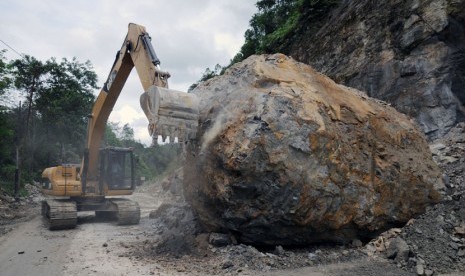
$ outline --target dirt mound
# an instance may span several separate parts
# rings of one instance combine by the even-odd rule
[[[153,219],[152,223],[155,227],[155,231],[160,235],[158,240],[150,249],[148,253],[157,255],[159,254],[180,257],[184,255],[197,253],[195,238],[200,231],[199,225],[193,214],[192,209],[185,203],[182,202],[178,203],[164,203],[156,210],[150,213],[149,217]]]
[[[140,188],[139,191],[147,192],[160,198],[161,204],[154,210],[149,213],[150,223],[156,236],[155,239],[145,242],[141,253],[150,256],[161,256],[179,258],[185,255],[197,255],[199,250],[195,240],[201,228],[191,208],[185,201],[182,188],[183,172],[182,167],[172,172],[159,182],[149,186]]]
[[[465,272],[465,199],[461,196],[454,196],[454,199],[443,202],[431,207],[422,215],[417,218],[413,219],[404,227],[389,230],[367,244],[364,251],[370,256],[380,256],[384,258],[390,259],[398,266],[406,270],[417,273],[419,275],[431,275],[438,273]]]

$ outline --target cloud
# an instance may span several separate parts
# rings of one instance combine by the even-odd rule
[[[198,80],[207,67],[213,68],[217,63],[225,66],[239,50],[243,42],[243,35],[248,26],[249,21],[256,8],[252,0],[225,0],[221,1],[205,0],[190,1],[180,0],[144,0],[134,1],[112,0],[93,1],[89,0],[74,1],[68,0],[59,1],[51,0],[36,1],[32,0],[0,0],[0,16],[2,20],[0,27],[0,38],[19,51],[43,60],[55,57],[59,59],[77,57],[80,62],[91,61],[102,85],[110,71],[116,52],[120,49],[127,31],[127,25],[131,22],[144,25],[151,36],[154,47],[162,63],[162,68],[171,72],[170,88],[186,91],[190,85]],[[130,124],[135,130],[136,138],[149,143],[146,127],[131,125],[145,116],[139,106],[139,96],[143,91],[134,69],[128,80],[114,108],[110,119]],[[7,58],[19,58],[9,50]]]
[[[144,119],[146,118],[144,114],[135,109],[132,106],[125,104],[117,110],[113,111],[110,116],[110,120],[119,122],[124,125],[125,124],[131,124],[135,121],[139,119]]]
[[[240,40],[236,39],[238,38],[230,34],[219,33],[214,35],[215,46],[216,50],[229,53],[228,54],[228,56],[234,56],[238,51],[238,50],[242,44]]]

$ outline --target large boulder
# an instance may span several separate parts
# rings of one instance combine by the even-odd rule
[[[427,205],[438,202],[441,194],[436,190],[443,185],[440,171],[433,161],[423,134],[410,119],[385,103],[371,99],[359,91],[339,85],[310,67],[280,54],[264,56],[253,56],[229,69],[224,75],[210,80],[198,86],[193,92],[201,98],[201,126],[197,144],[191,144],[187,151],[184,179],[185,195],[205,227],[211,231],[232,232],[241,242],[260,244],[302,244],[324,241],[349,241],[356,238],[365,239],[391,226],[404,223],[417,214],[424,212]]]

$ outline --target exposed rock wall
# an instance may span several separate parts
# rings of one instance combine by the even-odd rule
[[[346,0],[332,13],[323,27],[317,31],[310,28],[293,41],[289,53],[293,58],[311,65],[317,70],[327,75],[339,83],[365,91],[368,95],[391,103],[400,111],[417,119],[423,130],[431,139],[441,137],[456,123],[464,120],[465,84],[465,0],[401,0],[373,1],[369,0],[351,1]]]
[[[302,244],[321,241],[349,241],[355,238],[365,238],[394,224],[404,223],[416,214],[423,212],[426,206],[439,200],[440,196],[434,186],[443,186],[440,171],[432,160],[430,151],[422,133],[409,118],[383,102],[371,99],[359,91],[339,85],[305,65],[283,55],[253,56],[229,69],[225,74],[201,84],[193,92],[201,98],[199,144],[191,146],[187,151],[184,179],[185,194],[207,230],[232,232],[243,242],[265,244]]]

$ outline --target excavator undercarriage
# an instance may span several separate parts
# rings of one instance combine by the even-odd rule
[[[118,225],[127,225],[138,224],[140,219],[140,208],[137,202],[121,198],[114,198],[110,199],[106,198],[102,198],[97,201],[86,198],[72,198],[70,199],[50,199],[42,201],[42,214],[46,221],[50,230],[70,229],[76,227],[78,220],[78,211],[95,211],[96,217],[102,217],[114,219]]]

